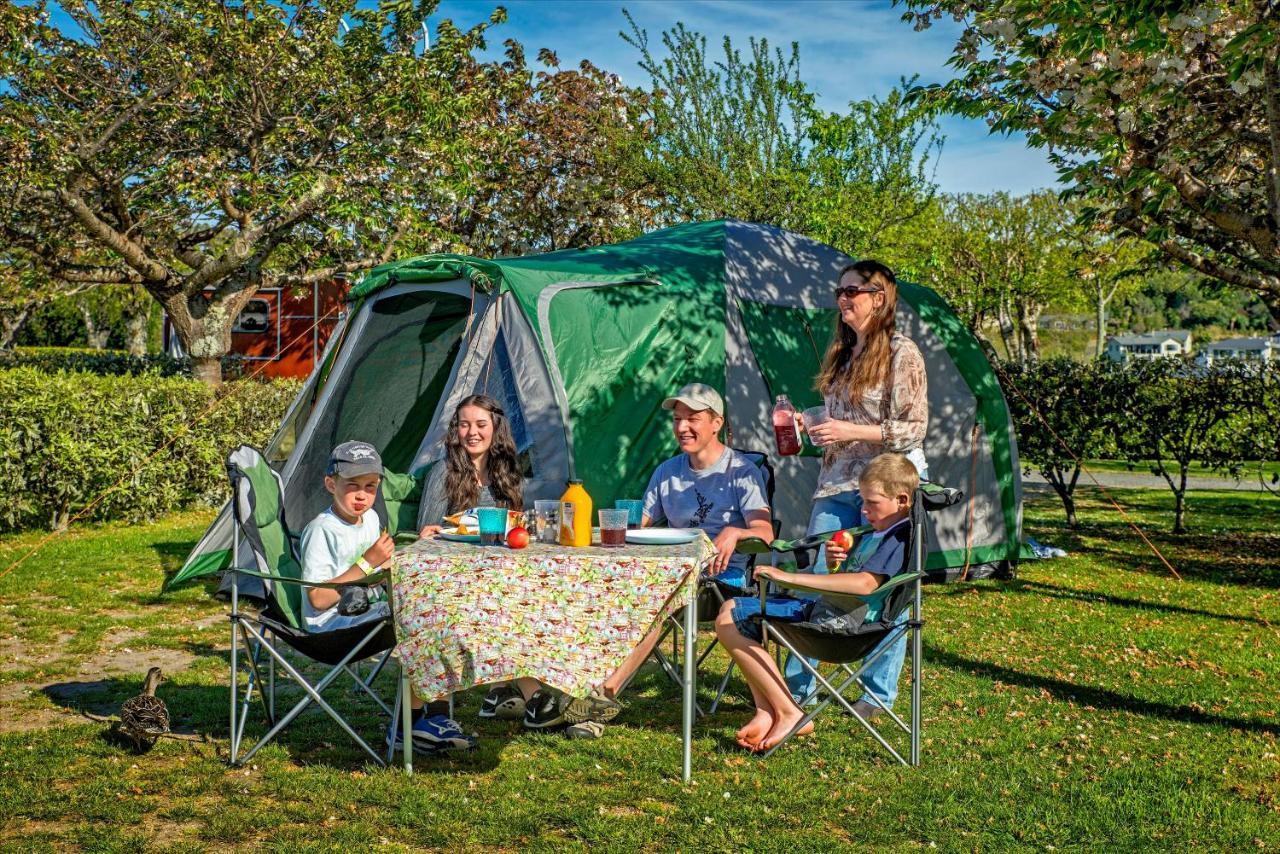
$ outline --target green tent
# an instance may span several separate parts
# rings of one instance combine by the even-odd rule
[[[834,323],[833,283],[850,258],[809,238],[772,227],[735,221],[717,221],[666,228],[620,244],[507,259],[429,255],[381,265],[351,291],[351,309],[265,454],[279,468],[287,490],[286,518],[298,529],[328,503],[320,483],[330,447],[357,438],[379,446],[388,469],[414,472],[443,457],[442,432],[459,399],[480,391],[502,400],[531,471],[525,498],[558,497],[568,476],[581,477],[598,505],[640,495],[655,465],[676,452],[663,399],[686,382],[703,381],[723,390],[733,446],[770,451],[777,473],[776,509],[785,537],[802,535],[818,470],[818,455],[811,447],[795,458],[774,455],[770,414],[775,395],[785,392],[799,408],[821,403],[812,383]],[[1004,570],[1018,558],[1022,489],[1010,419],[998,382],[977,343],[940,296],[925,287],[901,283],[898,328],[920,345],[928,367],[930,422],[925,451],[934,480],[963,489],[973,499],[935,516],[930,566],[937,575],[956,576],[968,565],[971,578]],[[230,525],[224,510],[170,586],[229,565]]]

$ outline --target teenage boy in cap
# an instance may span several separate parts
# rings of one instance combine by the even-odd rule
[[[394,543],[388,533],[380,530],[380,519],[372,509],[383,474],[381,457],[371,444],[348,440],[331,451],[324,479],[325,488],[332,496],[332,504],[308,524],[301,534],[300,549],[303,581],[342,583],[361,579],[389,560],[394,552]],[[303,615],[307,630],[314,632],[331,631],[386,617],[389,607],[384,599],[373,600],[365,613],[350,616],[338,614],[339,592],[333,588],[304,588]],[[412,696],[411,703],[414,715],[413,736],[415,748],[428,752],[446,749],[465,749],[474,745],[476,739],[463,733],[460,727],[445,714],[425,715],[422,701]],[[393,723],[388,738],[398,737],[401,729]]]
[[[690,383],[662,403],[663,408],[672,411],[672,429],[681,453],[661,463],[652,475],[644,496],[642,527],[664,520],[666,525],[679,528],[700,528],[712,538],[715,554],[708,568],[709,573],[734,588],[745,587],[746,556],[733,553],[738,540],[753,536],[768,542],[774,538],[764,478],[759,467],[724,444],[718,436],[725,423],[723,397],[708,384]],[[601,722],[617,715],[618,706],[613,698],[648,657],[659,636],[661,627],[655,627],[597,693],[571,704],[569,717],[588,718],[585,724],[572,725],[567,732],[572,737],[598,737],[602,731]]]

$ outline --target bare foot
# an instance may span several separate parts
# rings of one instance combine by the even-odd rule
[[[762,751],[768,750],[781,742],[804,716],[798,708],[781,712],[775,721],[773,726],[767,735],[759,741],[758,749]],[[812,733],[814,729],[813,721],[808,721],[795,735],[802,736]]]
[[[756,750],[759,742],[771,729],[774,723],[772,715],[768,711],[761,709],[757,709],[755,716],[743,727],[737,733],[737,743],[741,746],[750,750]]]

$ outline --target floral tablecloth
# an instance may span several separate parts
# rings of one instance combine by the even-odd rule
[[[582,696],[616,670],[658,620],[680,607],[695,573],[713,554],[710,541],[700,531],[697,539],[685,545],[572,548],[535,543],[522,550],[423,539],[396,554],[392,570],[398,653],[418,696],[429,701],[480,684],[530,677],[575,696]]]

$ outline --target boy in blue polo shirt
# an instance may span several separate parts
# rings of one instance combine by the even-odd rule
[[[756,568],[755,579],[793,581],[814,589],[861,596],[869,600],[865,621],[879,620],[886,595],[873,596],[886,581],[904,571],[909,554],[911,501],[920,480],[914,464],[901,454],[886,453],[870,462],[859,480],[865,517],[874,530],[863,538],[843,566],[829,574],[799,574],[768,566]],[[716,620],[717,637],[740,668],[751,690],[757,714],[736,734],[738,743],[751,751],[764,751],[779,743],[804,716],[773,660],[763,647],[759,622],[760,600],[755,597],[740,597],[726,601]],[[846,613],[822,598],[805,599],[782,595],[768,597],[765,614],[772,620],[788,622],[827,622],[840,620]],[[813,731],[811,721],[798,735]]]

